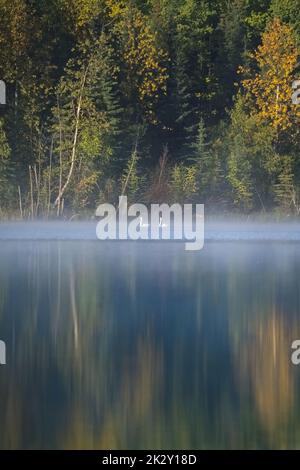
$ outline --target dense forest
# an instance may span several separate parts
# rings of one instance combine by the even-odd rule
[[[210,213],[273,213],[295,216],[300,215],[300,105],[292,103],[293,82],[300,78],[300,0],[0,0],[0,79],[6,83],[7,104],[0,107],[0,218],[70,217],[91,215],[100,202],[116,202],[120,194],[126,194],[131,202],[203,202]]]

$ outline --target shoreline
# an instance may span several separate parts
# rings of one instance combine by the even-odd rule
[[[0,223],[0,241],[74,241],[114,242],[149,243],[168,243],[172,242],[180,243],[188,241],[187,239],[177,240],[172,238],[155,240],[151,239],[145,240],[115,239],[117,240],[97,240],[96,233],[97,220],[92,221],[76,221],[68,222],[60,221],[4,222]],[[212,242],[300,242],[300,222],[279,223],[273,222],[265,223],[243,222],[230,222],[208,221],[205,225],[205,243]]]

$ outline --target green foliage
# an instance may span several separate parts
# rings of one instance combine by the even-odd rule
[[[11,207],[12,202],[10,199],[12,196],[13,191],[11,185],[12,185],[11,176],[11,164],[9,159],[10,155],[10,149],[3,126],[3,120],[0,120],[0,213],[5,210],[5,206]]]
[[[53,129],[55,140],[54,155],[59,165],[59,172],[56,204],[60,205],[62,198],[68,196],[73,202],[79,200],[81,191],[83,191],[80,206],[87,204],[87,195],[95,191],[98,179],[108,165],[113,155],[114,138],[118,130],[118,107],[114,99],[113,86],[116,70],[111,60],[111,50],[103,33],[100,38],[91,44],[90,40],[85,40],[80,46],[75,59],[71,59],[66,66],[65,73],[58,86],[57,93],[57,104],[53,109],[54,120]]]
[[[230,0],[225,2],[221,16],[219,28],[221,34],[220,38],[224,43],[219,52],[217,67],[221,90],[219,92],[223,94],[225,102],[228,106],[232,106],[232,100],[236,91],[234,84],[239,81],[238,71],[238,67],[243,64],[248,62],[247,52],[251,50],[258,45],[261,35],[265,28],[269,16],[268,7],[270,0]]]
[[[187,166],[187,167],[182,164],[176,164],[171,172],[170,187],[171,193],[175,202],[185,203],[192,200],[195,195],[197,191],[197,166]]]
[[[1,162],[2,162],[6,161],[9,157],[10,155],[10,151],[9,147],[4,130],[3,125],[3,120],[0,120],[0,158]]]
[[[256,114],[250,115],[247,111],[246,99],[241,95],[238,96],[231,114],[231,125],[228,132],[228,179],[232,187],[234,198],[234,203],[241,206],[244,210],[249,210],[256,206],[260,205],[263,210],[268,202],[268,189],[270,182],[268,171],[270,160],[272,159],[274,152],[273,142],[275,137],[275,133],[271,126],[268,126],[262,122]]]
[[[121,177],[121,194],[128,197],[129,202],[133,202],[136,197],[138,196],[138,192],[141,186],[141,179],[138,174],[138,169],[137,165],[139,160],[137,150],[134,150],[131,155],[128,161]]]
[[[207,112],[210,117],[213,111],[210,104],[215,95],[217,84],[213,69],[210,65],[212,61],[212,36],[216,22],[216,2],[208,2],[204,0],[199,2],[195,0],[187,0],[179,6],[176,21],[176,48],[175,69],[176,91],[178,95],[178,113],[177,122],[180,126],[185,138],[185,142],[190,143],[195,136],[197,131],[197,126],[201,117],[207,117]]]
[[[222,184],[222,155],[211,142],[208,142],[207,131],[203,119],[201,119],[198,128],[196,140],[191,146],[191,156],[189,159],[196,166],[197,172],[197,184],[199,196],[200,196],[202,201],[206,202],[210,200],[217,200]]]
[[[298,34],[299,39],[300,37],[300,8],[298,0],[272,0],[270,8],[271,13],[276,17],[280,18],[283,22],[288,23],[293,27]]]
[[[203,202],[215,210],[233,209],[245,211],[274,209],[298,214],[300,178],[298,110],[290,104],[290,77],[297,77],[294,67],[298,46],[293,49],[293,59],[280,53],[274,33],[266,31],[266,25],[276,17],[284,39],[287,31],[299,38],[300,13],[299,0],[42,0],[0,0],[0,17],[6,19],[0,23],[0,79],[7,81],[8,105],[1,113],[0,142],[0,173],[1,217],[12,210],[19,215],[21,202],[24,217],[71,215],[93,210],[100,201],[116,202],[123,191],[132,201],[142,197],[148,202],[184,201],[189,200]],[[256,90],[258,73],[268,82],[268,76],[252,58],[263,40],[262,61],[267,56],[269,70],[290,70],[285,78],[284,101],[273,95],[278,85],[276,72],[270,86],[261,86],[268,96],[265,114],[272,112],[278,118],[277,105],[282,102],[282,112],[293,110],[292,128],[280,132],[258,113],[258,99],[261,95],[263,104],[266,97]],[[275,37],[271,54],[269,37]],[[247,94],[247,78],[252,92]]]
[[[295,164],[295,159],[290,156],[283,156],[280,160],[280,172],[279,170],[278,180],[274,186],[275,199],[280,209],[282,209],[285,213],[289,214],[293,213],[299,215],[300,213],[300,188],[296,185],[294,172]]]

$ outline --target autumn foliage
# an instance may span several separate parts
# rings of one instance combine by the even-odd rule
[[[242,84],[245,90],[251,93],[254,97],[256,106],[262,119],[270,122],[277,130],[282,131],[286,130],[294,125],[297,117],[300,117],[300,107],[292,105],[291,96],[291,86],[296,77],[295,72],[300,51],[297,45],[295,36],[291,27],[283,23],[276,17],[268,26],[267,30],[262,34],[262,43],[251,56],[258,71],[253,77],[242,80]],[[247,73],[250,72],[241,66],[240,72]]]

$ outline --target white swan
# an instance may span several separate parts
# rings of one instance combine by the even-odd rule
[[[142,228],[146,228],[150,226],[150,224],[148,223],[143,223],[143,219],[144,218],[140,217],[140,227]],[[164,228],[169,227],[167,226],[169,225],[162,222],[162,218],[160,215],[159,222],[159,227]]]

